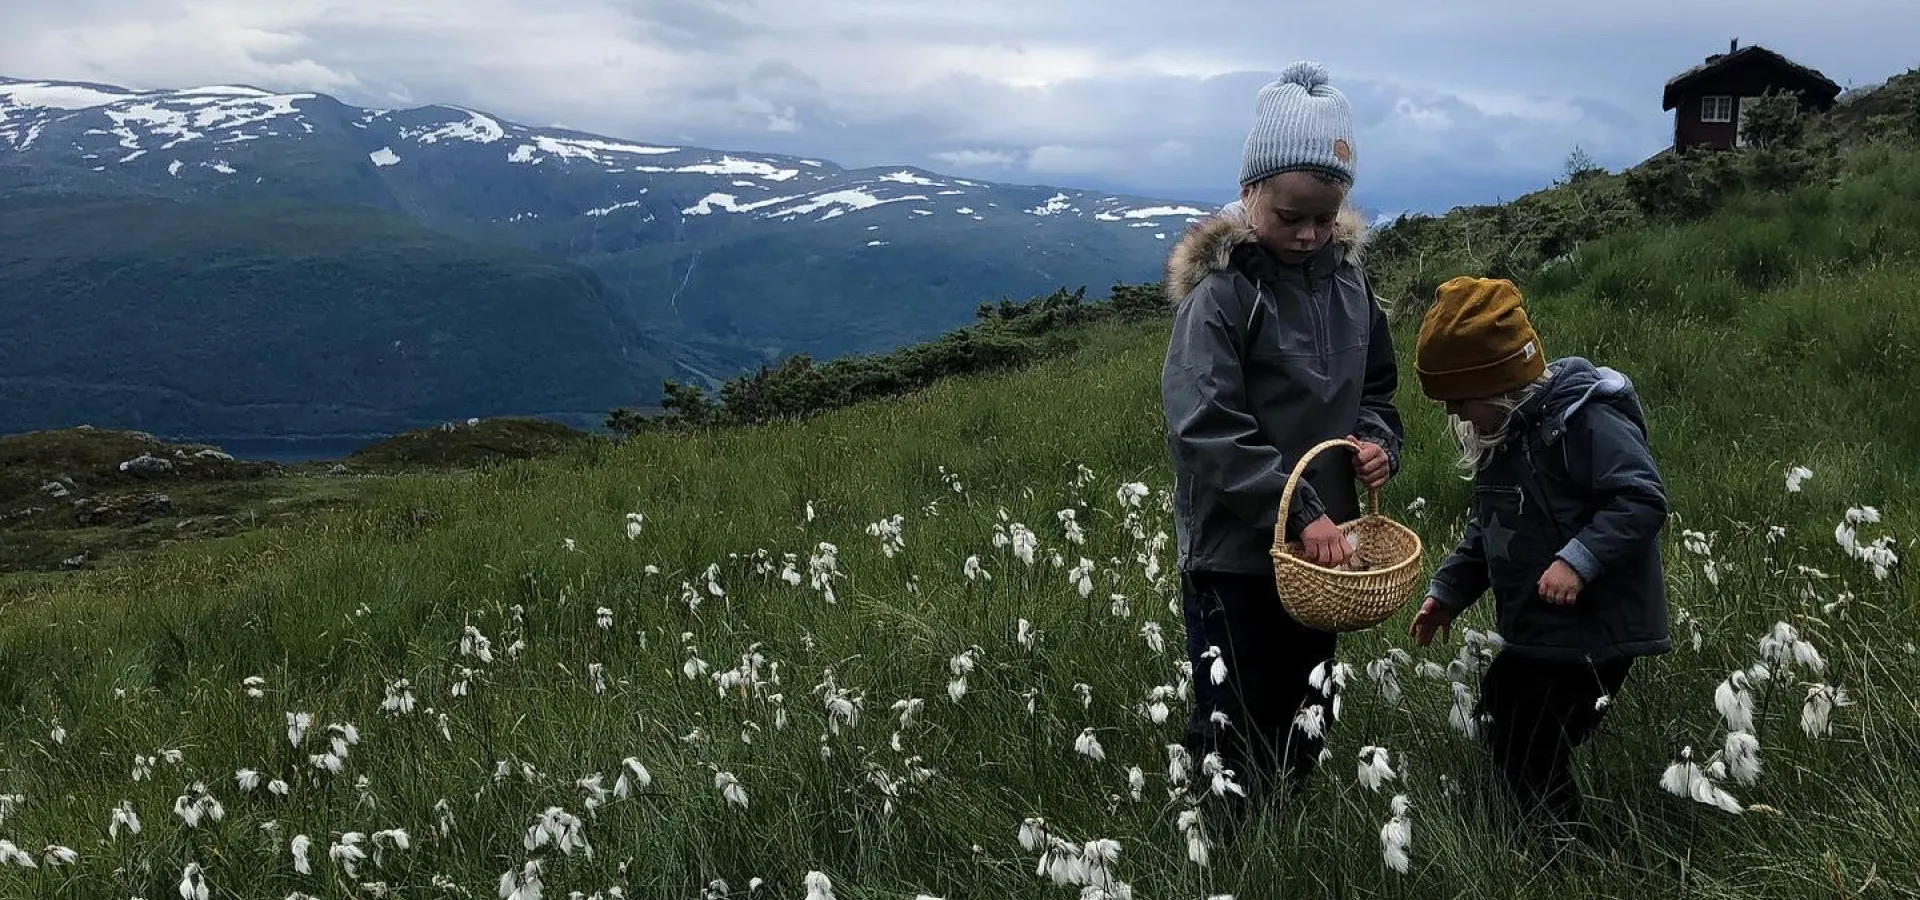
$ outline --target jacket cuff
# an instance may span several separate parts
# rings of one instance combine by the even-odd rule
[[[1600,575],[1602,567],[1600,561],[1578,538],[1570,540],[1558,553],[1557,557],[1568,565],[1586,582],[1590,583]]]
[[[1325,508],[1317,494],[1304,480],[1296,488],[1289,511],[1289,520],[1287,524],[1288,540],[1299,541],[1306,527],[1325,515]]]
[[[1390,473],[1398,474],[1400,467],[1401,441],[1389,431],[1376,427],[1370,422],[1364,420],[1356,427],[1354,435],[1363,442],[1370,442],[1380,446],[1388,458]]]
[[[1437,579],[1430,581],[1427,591],[1427,595],[1433,598],[1450,611],[1456,614],[1462,611],[1466,607],[1465,598],[1460,597],[1460,592],[1444,581]]]

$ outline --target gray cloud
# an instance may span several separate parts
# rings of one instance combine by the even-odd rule
[[[637,138],[829,158],[847,165],[916,165],[957,174],[1205,200],[1230,196],[1254,92],[1293,58],[1319,58],[1357,105],[1362,202],[1377,208],[1430,209],[1517,193],[1552,178],[1576,143],[1610,166],[1632,164],[1663,146],[1671,127],[1657,100],[1664,80],[1737,37],[1774,47],[1846,84],[1875,81],[1913,64],[1905,36],[1920,32],[1920,7],[1907,0],[1845,0],[1818,10],[1799,0],[1754,0],[1730,6],[1645,0],[1573,5],[1497,0],[1436,4],[1407,0],[1352,0],[1293,19],[1277,19],[1265,0],[1111,0],[1095,11],[1076,0],[891,0],[883,4],[818,0],[429,0],[195,0],[0,0],[0,57],[11,76],[104,81],[148,88],[243,81],[271,89],[325,91],[350,102],[381,106],[447,103],[489,110],[509,118]]]

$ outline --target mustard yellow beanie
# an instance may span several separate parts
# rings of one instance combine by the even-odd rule
[[[1523,388],[1544,374],[1546,362],[1539,340],[1524,309],[1524,298],[1509,280],[1459,276],[1441,285],[1419,331],[1414,367],[1425,395],[1441,402],[1489,399]]]

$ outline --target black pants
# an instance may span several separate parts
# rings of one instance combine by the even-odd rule
[[[1573,750],[1589,739],[1606,714],[1595,706],[1601,696],[1617,697],[1629,673],[1632,658],[1619,658],[1598,664],[1539,660],[1503,652],[1490,663],[1483,677],[1480,711],[1490,715],[1486,733],[1497,779],[1511,810],[1517,814],[1525,835],[1557,841],[1575,838],[1584,824],[1581,793],[1573,768]]]
[[[1285,781],[1297,794],[1313,769],[1324,742],[1293,727],[1296,714],[1306,706],[1321,704],[1326,728],[1334,725],[1330,698],[1309,686],[1311,670],[1334,657],[1338,636],[1302,625],[1283,610],[1272,576],[1191,572],[1182,574],[1188,657],[1192,664],[1195,701],[1182,743],[1193,759],[1197,791],[1207,789],[1207,780],[1201,769],[1206,754],[1217,751],[1248,794],[1247,802],[1229,798],[1229,807],[1241,812],[1272,801],[1276,784]],[[1226,681],[1216,686],[1209,675],[1213,660],[1204,656],[1209,647],[1218,647],[1227,666]],[[1216,711],[1227,716],[1224,728],[1213,719]]]

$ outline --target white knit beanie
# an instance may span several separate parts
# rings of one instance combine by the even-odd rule
[[[1328,85],[1326,68],[1313,61],[1299,61],[1287,66],[1278,79],[1264,86],[1257,96],[1255,120],[1246,138],[1240,179],[1243,186],[1283,172],[1316,169],[1350,184],[1354,181],[1355,161],[1352,109],[1342,92]]]

